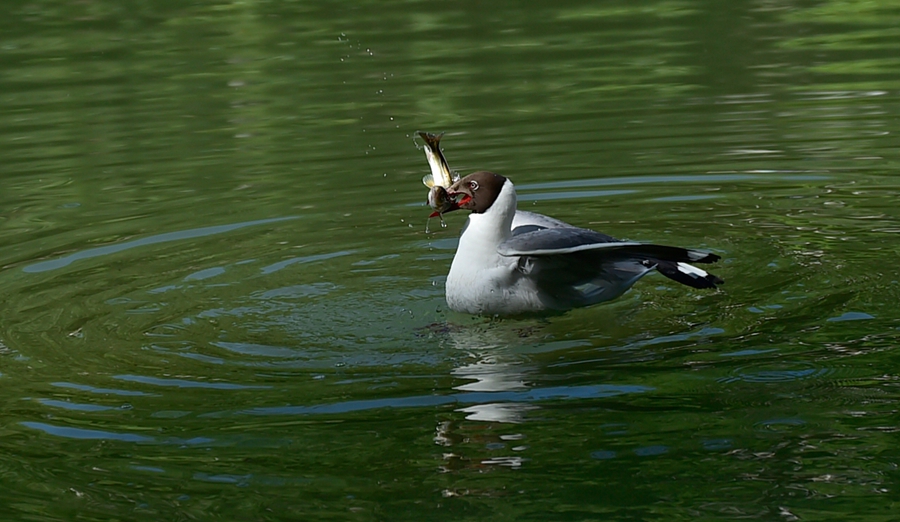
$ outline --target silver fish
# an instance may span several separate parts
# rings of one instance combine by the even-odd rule
[[[458,174],[450,170],[449,166],[440,148],[439,142],[444,133],[436,134],[420,131],[419,135],[425,142],[425,153],[432,173],[423,177],[423,183],[430,189],[427,198],[428,204],[433,210],[428,219],[439,216],[442,227],[446,227],[442,214],[452,209],[456,206],[458,198],[451,197],[446,189],[460,178]],[[426,224],[426,234],[430,231],[427,223]]]
[[[426,226],[425,232],[430,234],[429,226],[431,217],[439,217],[442,229],[448,227],[443,218],[443,213],[453,208],[456,204],[455,199],[451,197],[444,187],[437,185],[433,185],[429,191],[427,201],[429,205],[434,210],[429,216]]]
[[[440,148],[439,142],[444,133],[435,134],[422,131],[418,131],[419,136],[425,141],[424,151],[432,173],[423,177],[423,183],[430,189],[437,186],[448,188],[459,179],[459,175],[451,170]]]
[[[445,188],[438,185],[436,185],[431,187],[428,195],[427,202],[435,212],[429,217],[434,217],[448,211],[456,205],[456,199],[451,197]]]

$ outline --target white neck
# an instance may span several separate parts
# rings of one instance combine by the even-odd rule
[[[461,235],[457,251],[452,262],[446,283],[446,296],[449,307],[454,310],[470,313],[482,313],[486,311],[503,309],[509,296],[508,286],[513,284],[516,259],[500,256],[498,252],[499,245],[511,236],[511,227],[516,211],[516,194],[513,184],[507,179],[494,202],[483,214],[471,213]]]
[[[517,200],[515,189],[511,181],[507,179],[504,183],[499,194],[493,204],[483,213],[470,213],[467,222],[460,239],[460,250],[464,243],[475,243],[466,245],[466,248],[473,248],[495,250],[498,245],[510,237],[512,222],[516,212]]]

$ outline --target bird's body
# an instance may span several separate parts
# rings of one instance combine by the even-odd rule
[[[500,175],[483,171],[469,175],[453,184],[448,192],[459,198],[456,208],[472,210],[461,234],[445,285],[448,306],[454,310],[473,314],[496,315],[512,315],[566,310],[607,301],[618,297],[648,272],[657,270],[671,279],[696,288],[713,288],[723,280],[687,263],[709,263],[720,259],[717,255],[695,250],[624,241],[591,230],[579,228],[541,214],[517,210],[516,193],[512,182]]]

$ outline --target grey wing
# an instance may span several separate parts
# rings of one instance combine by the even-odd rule
[[[575,227],[525,229],[503,242],[497,249],[502,256],[518,256],[517,269],[525,277],[530,278],[552,306],[560,308],[590,305],[618,297],[643,276],[655,269],[673,280],[697,288],[713,288],[722,280],[686,263],[689,262],[714,262],[719,256],[706,252],[675,247],[618,240],[605,234]]]
[[[515,229],[524,226],[536,226],[542,228],[577,228],[572,225],[557,219],[545,215],[527,211],[517,210],[512,223],[512,228]]]
[[[703,251],[667,246],[619,240],[607,235],[587,229],[572,227],[559,228],[519,227],[525,230],[513,230],[513,236],[499,245],[498,253],[503,256],[551,256],[569,254],[580,252],[594,251],[601,255],[630,256],[641,259],[646,258],[654,258],[676,262],[712,263],[719,259],[718,255]]]

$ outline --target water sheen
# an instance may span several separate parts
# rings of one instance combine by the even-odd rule
[[[900,276],[895,262],[900,221],[897,135],[900,131],[900,10],[891,2],[540,1],[523,6],[420,2],[293,3],[37,2],[10,6],[0,30],[0,385],[0,510],[11,520],[848,520],[895,520],[898,488],[896,342],[900,325]],[[695,291],[653,275],[615,302],[548,318],[509,320],[471,317],[446,311],[442,286],[464,217],[453,213],[426,234],[425,157],[413,137],[418,130],[443,131],[447,160],[463,174],[486,167],[514,179],[522,207],[624,238],[710,249],[724,258],[713,270],[727,281],[719,292]]]

